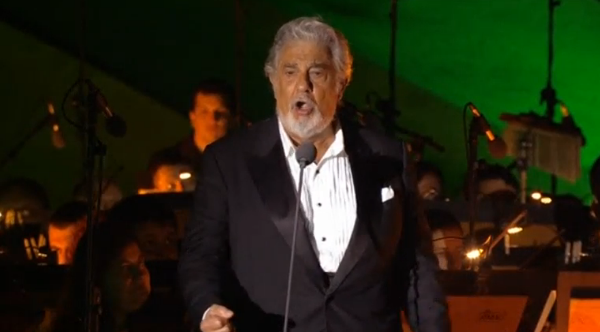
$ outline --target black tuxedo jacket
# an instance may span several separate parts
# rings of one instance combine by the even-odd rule
[[[222,304],[234,311],[234,323],[238,331],[278,332],[282,330],[295,207],[295,188],[285,159],[276,117],[218,141],[206,149],[203,158],[203,172],[196,192],[193,217],[188,224],[180,258],[179,272],[181,288],[195,326],[199,324],[206,309],[213,304]],[[342,128],[355,184],[358,216],[350,242],[337,272],[331,280],[322,272],[305,227],[299,227],[290,310],[290,330],[296,332],[401,332],[400,311],[406,307],[411,325],[419,332],[444,332],[449,330],[445,300],[436,278],[437,264],[434,257],[421,251],[421,233],[402,182],[404,149],[402,144],[373,131],[343,121]],[[392,199],[382,203],[381,190],[391,185],[396,195]]]

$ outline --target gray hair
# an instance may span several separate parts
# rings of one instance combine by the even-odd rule
[[[265,74],[268,76],[276,72],[276,64],[280,52],[286,43],[296,40],[313,41],[324,44],[328,47],[333,59],[336,71],[343,79],[346,84],[351,80],[352,72],[353,58],[350,52],[348,41],[343,34],[324,22],[318,17],[301,17],[288,22],[283,25],[276,34],[264,67]]]

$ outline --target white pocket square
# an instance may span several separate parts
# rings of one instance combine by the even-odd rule
[[[381,198],[382,203],[383,203],[393,198],[394,196],[394,192],[392,188],[390,187],[386,187],[381,189]]]

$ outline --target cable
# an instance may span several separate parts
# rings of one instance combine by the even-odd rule
[[[66,111],[66,107],[65,106],[67,101],[76,87],[79,85],[80,81],[78,79],[76,82],[72,84],[63,97],[61,104],[61,111],[63,115],[63,116],[67,121],[70,124],[76,128],[82,131],[84,130],[84,128],[71,119],[69,117]]]

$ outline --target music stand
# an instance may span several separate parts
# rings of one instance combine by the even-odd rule
[[[600,326],[600,286],[600,272],[560,271],[558,278],[556,321],[556,332],[568,332],[575,331],[579,332],[598,331],[598,329],[593,329],[593,325]]]
[[[471,318],[461,316],[462,324],[469,323],[472,328],[467,329],[475,331],[477,326],[500,326],[501,321],[507,329],[515,315],[513,311],[522,314],[518,320],[516,332],[530,332],[535,331],[551,294],[552,290],[556,289],[556,275],[554,271],[521,270],[517,271],[500,271],[494,270],[486,281],[488,293],[483,296],[477,295],[477,273],[470,271],[442,271],[441,276],[441,282],[449,301],[449,311],[458,315],[463,309],[451,308],[469,300],[469,308],[477,308]],[[524,308],[511,308],[510,305],[517,305],[524,302]],[[491,305],[492,300],[504,300],[503,303]],[[453,331],[460,326],[452,324]],[[470,322],[464,322],[465,318]],[[502,331],[513,331],[509,330],[498,330]]]

